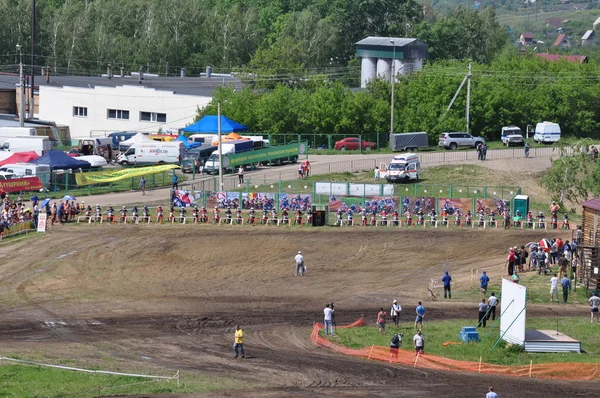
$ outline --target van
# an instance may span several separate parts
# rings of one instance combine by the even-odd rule
[[[560,126],[556,123],[544,121],[545,122],[537,123],[533,140],[539,143],[553,143],[559,141],[561,137],[561,131]]]
[[[20,137],[11,137],[0,140],[4,143],[0,147],[0,151],[9,152],[12,154],[20,152],[28,152],[32,151],[41,156],[52,150],[52,143],[48,137],[42,136],[24,136]]]
[[[420,172],[420,159],[416,153],[408,153],[394,156],[387,169],[387,174],[385,177],[388,182],[407,182],[411,180],[418,181]]]
[[[14,174],[14,178],[19,178],[30,177],[37,176],[45,187],[50,183],[51,170],[50,165],[43,164],[23,163],[18,163],[14,164],[5,164],[0,167],[0,172],[5,172]]]
[[[122,165],[139,165],[144,164],[148,165],[157,164],[179,164],[185,155],[185,144],[181,141],[166,142],[150,141],[151,142],[134,143],[127,151],[123,153],[117,158],[117,162]]]

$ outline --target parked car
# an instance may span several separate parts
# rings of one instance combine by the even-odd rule
[[[521,129],[516,126],[510,125],[508,126],[502,127],[501,132],[501,140],[503,145],[509,146],[513,145],[517,145],[524,146],[524,138]]]
[[[359,150],[359,143],[360,141],[363,150],[367,150],[376,149],[377,146],[376,143],[367,141],[362,141],[358,138],[352,137],[348,137],[336,142],[334,148],[336,150]]]
[[[481,144],[485,144],[485,140],[481,137],[474,137],[468,133],[456,132],[450,132],[446,133],[441,133],[439,140],[439,146],[447,149],[454,150],[460,147],[469,147],[474,148]]]
[[[78,148],[72,148],[66,152],[67,155],[71,157],[78,157],[80,155],[79,150]]]

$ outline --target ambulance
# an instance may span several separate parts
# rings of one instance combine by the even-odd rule
[[[421,171],[419,158],[417,154],[413,153],[406,153],[404,154],[394,156],[388,167],[385,168],[387,172],[385,177],[388,182],[407,182],[411,180],[418,181],[420,172]]]

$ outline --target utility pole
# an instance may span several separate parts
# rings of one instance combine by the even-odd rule
[[[32,120],[34,116],[34,103],[35,105],[34,96],[34,79],[35,73],[34,69],[35,61],[36,24],[36,0],[32,0],[32,30],[31,53],[31,67],[30,74],[31,72],[30,89],[30,103],[29,116]]]
[[[218,105],[218,147],[219,169],[219,183],[220,191],[222,192],[224,188],[223,175],[223,168],[222,143],[221,120],[221,103],[219,100]]]
[[[391,39],[390,42],[392,44],[393,48],[393,55],[391,65],[391,105],[390,128],[390,133],[393,134],[394,132],[394,102],[395,80],[395,69],[394,71],[395,63],[395,43],[393,39]]]
[[[16,50],[19,51],[20,67],[20,98],[19,121],[19,126],[24,128],[25,110],[25,88],[23,70],[23,66],[22,47],[17,44],[16,46]]]
[[[469,134],[470,130],[470,97],[471,83],[472,69],[472,65],[471,61],[469,61],[467,79],[467,88],[466,109],[466,133]]]

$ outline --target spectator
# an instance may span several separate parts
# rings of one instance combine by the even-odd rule
[[[413,338],[413,342],[416,353],[416,355],[425,353],[424,352],[424,338],[421,331],[419,329]]]
[[[563,300],[565,304],[566,302],[567,304],[569,291],[571,287],[571,283],[568,277],[566,275],[562,278],[561,282],[563,293]]]
[[[239,183],[242,184],[244,183],[244,168],[241,164],[238,169],[238,175]]]
[[[498,394],[494,392],[494,391],[493,387],[489,387],[488,392],[485,398],[499,398]]]
[[[514,272],[514,268],[516,259],[516,256],[514,248],[509,248],[509,253],[507,259],[508,277],[512,276]]]
[[[334,309],[330,308],[330,304],[326,304],[326,308],[324,310],[324,322],[326,335],[334,335],[333,324],[332,322],[333,318]]]
[[[416,308],[416,314],[415,325],[414,323],[415,331],[419,326],[419,331],[423,330],[422,329],[423,324],[423,320],[426,310],[424,306],[423,307],[422,302],[418,301],[418,305]]]
[[[173,171],[173,184],[172,189],[174,190],[178,190],[178,176]]]
[[[139,183],[140,187],[141,191],[142,189],[142,194],[145,195],[146,185],[146,180],[144,176],[142,176]]]
[[[487,291],[489,280],[490,280],[487,274],[484,270],[480,278],[480,290],[484,298]]]
[[[597,323],[598,321],[598,317],[600,302],[600,298],[596,292],[594,292],[588,301],[591,308],[591,317],[590,319],[593,324],[593,322],[595,316]]]
[[[488,300],[488,304],[489,308],[487,317],[488,321],[491,315],[493,321],[494,319],[495,321],[496,309],[497,305],[499,301],[494,292],[492,292]]]
[[[553,301],[554,296],[556,296],[556,301],[559,302],[558,287],[558,283],[559,279],[555,273],[554,275],[551,279],[550,296],[550,302],[554,302]]]
[[[381,306],[380,310],[377,315],[377,324],[379,329],[379,333],[381,336],[385,332],[386,322],[386,317],[385,319],[386,314],[383,308]]]
[[[478,308],[478,323],[477,327],[486,327],[486,323],[487,317],[488,306],[485,299],[482,299],[481,303],[479,303]]]
[[[444,290],[444,298],[450,298],[451,300],[451,283],[452,279],[447,270],[442,278],[442,279]]]
[[[374,174],[374,180],[376,183],[379,182],[380,178],[380,171],[379,167],[375,167]]]
[[[394,323],[395,327],[399,327],[399,317],[400,313],[402,310],[400,305],[397,300],[393,300],[393,301],[390,314]]]
[[[243,332],[241,328],[237,325],[235,326],[234,347],[233,345],[235,355],[234,358],[238,358],[238,349],[241,349],[242,359],[246,358],[245,357],[245,353],[243,343]]]

